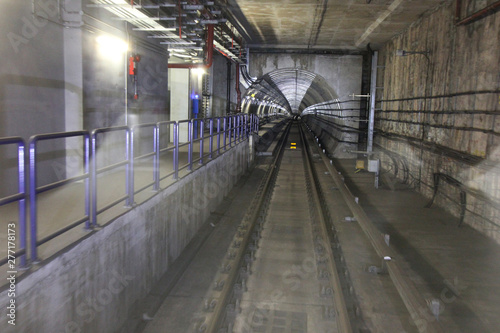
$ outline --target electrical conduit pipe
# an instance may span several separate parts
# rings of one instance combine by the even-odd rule
[[[240,81],[240,64],[238,63],[236,63],[236,77],[235,82],[237,95],[237,99],[236,112],[239,113],[241,112],[241,100]]]

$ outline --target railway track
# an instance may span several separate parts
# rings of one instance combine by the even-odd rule
[[[335,252],[335,235],[312,162],[310,149],[300,123],[290,120],[278,145],[279,149],[264,178],[233,240],[214,282],[214,288],[205,302],[206,319],[195,328],[199,332],[349,332],[358,331],[359,323],[353,301],[349,298],[347,274],[343,274],[339,257]]]
[[[307,125],[297,121],[289,121],[279,139],[271,163],[262,163],[258,173],[251,172],[251,177],[259,186],[248,183],[248,193],[242,194],[238,204],[225,206],[231,213],[222,213],[220,226],[211,224],[203,241],[195,243],[190,256],[183,259],[182,269],[167,275],[168,286],[161,286],[166,290],[157,306],[147,312],[156,317],[142,331],[140,324],[135,332],[212,332],[216,333],[243,332],[368,332],[382,328],[388,332],[395,326],[406,332],[444,332],[441,323],[430,313],[428,300],[424,298],[401,268],[403,260],[385,241],[383,236],[368,218],[326,155],[318,149],[314,137],[307,133]],[[347,213],[357,224],[346,227],[342,222]],[[392,314],[390,320],[376,316],[386,312]]]

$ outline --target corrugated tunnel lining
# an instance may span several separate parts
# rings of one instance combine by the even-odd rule
[[[284,107],[293,113],[301,113],[304,109],[313,105],[337,99],[338,97],[335,92],[321,75],[305,70],[294,68],[287,68],[273,71],[264,75],[251,86],[247,92],[247,96],[252,96],[256,99],[262,101],[272,101]]]

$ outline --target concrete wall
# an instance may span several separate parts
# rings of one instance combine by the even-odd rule
[[[0,27],[3,33],[0,34],[0,89],[0,137],[13,136],[21,136],[27,141],[31,135],[50,132],[65,131],[65,90],[64,71],[63,28],[44,19],[32,14],[32,8],[31,1],[18,1],[10,0],[2,2],[2,9],[0,13]],[[17,168],[17,160],[13,158],[12,152],[2,158],[0,177],[0,196],[11,194],[16,190]],[[40,164],[44,182],[54,181],[58,179],[56,172],[51,168],[50,162],[55,160],[64,163],[64,154],[59,153],[64,147],[64,142],[60,143],[53,146],[54,153],[50,153],[50,149],[43,147]],[[36,13],[52,19],[57,15],[53,6],[49,6],[44,10],[38,8]],[[5,149],[0,149],[0,153],[6,154]]]
[[[211,70],[212,74],[212,117],[217,117],[226,115],[227,105],[227,60],[228,59],[215,52],[213,61],[213,65]],[[235,113],[237,97],[236,98],[235,73],[236,65],[232,62],[231,69],[230,96],[231,96],[230,111]],[[241,85],[241,90],[244,91],[244,89]]]
[[[167,55],[158,44],[151,44],[143,33],[133,31],[130,26],[122,21],[112,19],[112,15],[104,9],[86,7],[90,0],[36,0],[33,12],[32,1],[2,1],[2,10],[0,14],[0,27],[4,33],[0,34],[0,136],[20,136],[27,140],[34,134],[69,131],[102,127],[161,121],[169,119],[168,100]],[[41,148],[39,162],[39,186],[75,175],[77,169],[81,168],[81,142],[65,142],[61,140]],[[16,192],[16,160],[13,150],[0,148],[1,163],[0,168],[0,197]],[[102,54],[96,42],[96,37],[103,34],[114,36],[130,43],[131,51],[117,55]],[[130,53],[141,54],[138,82],[139,99],[134,99],[134,85],[127,72],[126,60]],[[76,14],[81,10],[85,11],[85,15]]]
[[[247,140],[159,193],[154,197],[120,217],[75,246],[46,263],[16,284],[17,323],[15,327],[7,324],[6,308],[3,306],[0,324],[3,332],[49,333],[70,332],[116,332],[126,319],[134,303],[145,296],[186,246],[217,204],[219,204],[248,166],[249,149]],[[0,294],[0,304],[8,304],[7,290]]]
[[[146,34],[134,31],[132,26],[118,20],[112,20],[113,16],[103,8],[92,8],[84,6],[84,10],[87,14],[85,21],[87,29],[83,29],[83,56],[84,128],[90,130],[101,127],[129,125],[169,120],[168,69],[168,56],[166,50],[161,48],[158,44],[148,42]],[[106,35],[121,39],[129,45],[129,50],[125,52],[103,52],[96,42],[96,36]],[[128,58],[132,55],[139,55],[137,82],[128,73]],[[137,84],[137,99],[135,96]]]
[[[358,138],[359,136],[355,129],[348,130],[340,126],[342,122],[325,116],[308,115],[302,118],[311,129],[322,145],[333,157],[341,159],[344,158],[351,158],[354,156],[347,151],[354,151],[358,149]]]
[[[500,77],[500,49],[498,41],[500,37],[500,14],[496,13],[466,26],[455,26],[454,21],[455,10],[453,1],[449,1],[423,17],[402,34],[394,38],[384,46],[380,53],[379,65],[386,67],[380,72],[378,86],[383,86],[383,92],[376,98],[385,100],[415,98],[411,100],[387,102],[377,105],[383,109],[376,114],[376,145],[395,155],[397,163],[407,163],[409,170],[409,182],[429,198],[432,194],[433,174],[437,172],[446,174],[460,181],[468,191],[466,223],[500,242],[500,176],[497,166],[500,159],[500,135],[498,124]],[[445,184],[440,189],[437,202],[456,215],[460,212],[458,188]],[[428,59],[422,55],[399,57],[395,55],[397,48],[412,51],[430,50]],[[480,9],[480,0],[463,9],[463,16]],[[395,170],[387,154],[382,154],[382,167]],[[438,98],[420,98],[424,96],[445,96]],[[404,176],[400,166],[399,177]],[[490,91],[490,93],[475,93],[481,91]]]

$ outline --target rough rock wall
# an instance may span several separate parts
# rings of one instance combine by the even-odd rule
[[[377,85],[384,88],[379,90],[376,118],[376,143],[381,156],[383,168],[394,170],[398,167],[398,177],[413,185],[425,195],[431,197],[433,192],[434,174],[442,173],[460,182],[453,185],[441,179],[436,202],[458,216],[461,210],[460,191],[466,193],[465,222],[500,242],[500,119],[497,115],[500,110],[500,46],[500,12],[495,13],[468,25],[455,26],[455,1],[448,1],[414,23],[408,30],[389,41],[380,52],[379,66],[386,66],[380,68]],[[409,51],[429,51],[427,55],[419,54],[403,56],[396,56],[397,49]],[[467,6],[465,1],[462,17],[478,9]]]

